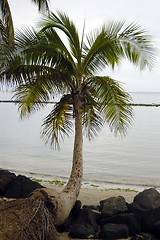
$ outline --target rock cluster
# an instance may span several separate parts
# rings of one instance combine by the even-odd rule
[[[38,188],[42,188],[44,187],[37,182],[35,182],[25,176],[21,175],[16,176],[15,174],[10,172],[7,170],[0,170],[0,197],[13,198],[25,198],[36,189]]]
[[[131,240],[156,240],[160,239],[160,193],[154,188],[150,188],[136,195],[132,203],[128,204],[122,196],[114,197],[109,198],[101,201],[98,206],[83,206],[79,200],[77,201],[68,218],[64,224],[58,227],[58,232],[68,232],[71,238],[88,239],[97,239],[111,240],[130,237]],[[16,176],[15,174],[5,170],[0,170],[0,196],[10,198],[24,198],[28,197],[31,192],[38,188],[44,187],[38,183],[33,181],[26,177],[21,175]]]
[[[156,240],[160,239],[160,194],[155,188],[150,188],[136,195],[132,203],[128,204],[122,196],[117,197],[113,197],[100,201],[99,206],[81,206],[81,202],[77,201],[74,207],[71,212],[69,217],[65,223],[57,228],[61,232],[69,232],[70,237],[74,238],[85,239],[97,239],[111,240],[131,237],[132,240]]]

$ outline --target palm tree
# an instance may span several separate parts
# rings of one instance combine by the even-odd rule
[[[2,37],[3,40],[8,42],[8,47],[9,45],[10,49],[13,49],[14,45],[14,29],[11,12],[10,9],[9,4],[7,0],[0,0],[0,33]],[[32,0],[37,6],[38,4],[38,9],[39,11],[46,10],[48,11],[49,9],[48,4],[48,0]]]
[[[58,225],[65,221],[77,198],[80,190],[83,172],[83,159],[82,155],[83,139],[83,129],[89,139],[91,139],[95,136],[105,123],[109,124],[110,129],[117,133],[125,134],[132,121],[132,108],[130,105],[130,96],[124,91],[119,82],[107,76],[100,76],[99,74],[106,66],[113,68],[120,63],[123,58],[127,58],[131,62],[142,69],[146,67],[152,68],[154,61],[154,50],[149,36],[138,26],[133,23],[126,27],[124,22],[111,22],[85,36],[84,31],[81,37],[81,41],[75,25],[66,14],[59,12],[56,14],[52,13],[48,16],[44,16],[41,22],[41,31],[27,29],[17,32],[15,39],[15,47],[14,51],[10,51],[2,43],[2,55],[0,59],[0,77],[2,84],[4,84],[15,87],[15,100],[19,102],[19,108],[21,117],[27,116],[45,106],[50,98],[59,98],[52,110],[44,120],[43,124],[42,135],[46,141],[54,148],[59,147],[60,140],[69,135],[73,130],[73,126],[75,126],[75,136],[73,156],[73,164],[71,174],[68,183],[61,193],[57,193],[49,189],[42,190],[47,193],[54,205],[55,224]]]

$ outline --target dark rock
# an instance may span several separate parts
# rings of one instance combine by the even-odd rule
[[[120,213],[127,211],[127,205],[125,201],[124,197],[120,196],[116,197],[113,197],[100,201],[100,210],[102,213],[103,214],[110,215],[110,216],[115,214]]]
[[[72,225],[76,222],[78,214],[80,210],[81,206],[81,201],[79,200],[77,200],[67,219],[64,223],[57,227],[57,230],[60,232],[69,232],[71,225]]]
[[[160,222],[160,206],[159,208],[153,209],[151,209],[146,212],[145,213],[142,217],[142,230],[145,232],[153,232],[154,229],[157,223]]]
[[[7,170],[0,170],[0,196],[3,196],[4,194],[8,189],[10,185],[14,180],[16,177],[16,175],[15,174],[10,172]]]
[[[129,237],[129,233],[127,225],[123,224],[119,224],[109,223],[105,225],[104,225],[101,230],[99,234],[99,238],[101,238],[105,240],[111,240],[123,238],[127,238]]]
[[[78,212],[76,224],[85,226],[90,225],[94,228],[95,232],[99,231],[98,230],[98,227],[97,220],[100,216],[100,213],[98,213],[89,208],[83,208],[85,209],[80,209],[79,214]]]
[[[71,212],[72,214],[76,216],[79,212],[81,208],[82,204],[80,200],[77,200]]]
[[[150,189],[145,190],[134,197],[134,202],[130,204],[128,204],[128,211],[131,212],[139,214],[142,220],[142,230],[143,232],[156,233],[159,237],[158,222],[160,222],[160,193],[155,189],[154,188],[150,188]]]
[[[145,209],[140,206],[140,205],[135,202],[131,202],[133,203],[127,205],[128,207],[128,212],[138,214],[141,216],[143,216],[145,213],[146,211],[147,213],[148,209]]]
[[[109,209],[110,208],[106,209],[101,212],[101,216],[104,218],[110,217],[118,214],[119,212],[120,214],[120,211],[116,209],[111,208]]]
[[[75,225],[71,227],[69,234],[71,238],[87,239],[92,239],[96,238],[96,234],[94,229],[92,225],[88,224],[88,225],[75,224]]]
[[[3,196],[9,198],[25,198],[36,189],[39,188],[45,188],[42,185],[37,182],[35,182],[25,176],[19,175],[18,175],[10,184],[8,189]]]
[[[134,201],[136,203],[141,207],[145,209],[148,209],[158,207],[160,206],[160,194],[155,188],[151,188],[146,190],[145,190],[141,192],[135,196]]]
[[[152,233],[157,237],[158,237],[159,240],[160,238],[160,221],[158,222],[156,222],[153,229]]]
[[[99,211],[100,207],[99,205],[95,206],[97,205],[83,205],[83,208],[89,208],[93,210]]]
[[[112,223],[123,224],[127,225],[129,230],[129,236],[132,236],[141,232],[141,219],[139,215],[132,213],[124,213],[122,214],[118,214],[111,217],[106,218],[102,218],[101,221],[101,226],[102,226],[108,223]]]

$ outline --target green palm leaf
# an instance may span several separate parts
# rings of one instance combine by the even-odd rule
[[[94,88],[84,85],[83,89],[84,99],[83,118],[83,123],[82,123],[85,129],[86,137],[90,139],[89,140],[93,139],[98,133],[101,129],[103,125],[104,122],[103,117],[101,113],[99,103],[96,98],[96,94]]]
[[[140,26],[136,24],[132,23],[127,27],[125,29],[119,36],[119,37],[123,51],[124,51],[124,53],[131,62],[140,67],[141,71],[142,70],[146,67],[149,67],[147,68],[152,69],[154,65],[155,61],[155,48],[153,47],[153,43],[151,40],[151,36],[147,35],[145,30],[140,29]]]
[[[146,67],[152,68],[155,62],[155,49],[151,40],[150,36],[145,33],[147,31],[141,30],[139,26],[135,24],[131,24],[126,28],[124,27],[125,21],[119,22],[112,22],[103,26],[100,30],[96,30],[88,34],[87,38],[88,44],[84,44],[83,47],[84,55],[85,57],[83,61],[83,66],[82,68],[84,73],[88,73],[93,74],[102,70],[106,66],[111,66],[113,69],[115,65],[121,63],[122,58],[126,57],[134,64],[140,67],[140,69],[144,69]]]
[[[2,37],[3,41],[7,42],[10,49],[13,50],[14,46],[14,29],[12,17],[10,9],[8,2],[8,0],[0,0],[0,16],[2,16],[0,20],[0,33]],[[49,11],[49,4],[48,6],[49,0],[32,0],[32,2],[33,2],[38,6],[38,10],[41,11]]]
[[[2,36],[2,39],[6,42],[7,42],[10,49],[13,49],[14,45],[14,31],[12,18],[10,8],[7,0],[0,0],[0,8],[2,9],[0,9],[2,17],[2,19],[0,19],[0,23],[1,27],[0,30],[1,30],[0,32]]]
[[[47,29],[58,29],[65,33],[65,37],[66,35],[68,42],[69,40],[70,52],[71,52],[70,59],[73,59],[73,57],[78,60],[77,61],[77,62],[80,67],[81,59],[81,48],[79,40],[79,36],[76,28],[75,25],[69,18],[66,14],[59,12],[58,13],[58,17],[53,13],[52,12],[48,15],[44,16],[41,22],[40,21],[40,26],[43,26],[42,31],[44,31]],[[68,56],[69,58],[69,55]],[[76,66],[75,67],[76,69]]]
[[[98,108],[97,103],[93,104],[93,99],[91,100],[92,104],[88,104],[84,107],[83,120],[83,125],[85,128],[86,137],[90,140],[92,140],[98,133],[101,129],[104,123],[103,117],[99,109]]]
[[[97,96],[97,102],[98,100],[100,107],[101,105],[101,110],[100,110],[104,115],[105,119],[109,126],[112,132],[113,129],[115,133],[115,134],[120,133],[125,135],[127,128],[131,125],[133,116],[132,108],[130,105],[131,101],[131,97],[125,92],[118,82],[108,77],[92,77],[90,81],[91,86],[96,90]]]
[[[50,71],[50,68],[48,72],[47,73],[47,69],[41,69],[42,71],[41,72],[38,66],[38,68],[31,66],[24,66],[24,70],[22,73],[22,69],[19,69],[22,77],[22,82],[15,90],[15,94],[13,97],[18,103],[19,101],[19,109],[21,113],[21,117],[23,117],[37,110],[38,110],[45,105],[49,101],[50,97],[54,98],[55,97],[59,94],[61,94],[66,91],[69,87],[67,84],[68,79],[68,75],[67,74],[63,74],[54,70]],[[16,72],[16,76],[17,78],[17,74]],[[20,78],[19,76],[18,81]],[[13,72],[12,75],[13,77]]]
[[[59,148],[59,143],[61,139],[63,140],[65,136],[69,136],[69,134],[70,132],[71,134],[73,125],[72,120],[73,117],[72,112],[72,98],[70,94],[66,95],[64,95],[58,103],[56,103],[53,109],[49,115],[45,118],[43,123],[42,126],[43,127],[42,132],[42,136],[45,140],[47,144],[48,143],[54,148]]]

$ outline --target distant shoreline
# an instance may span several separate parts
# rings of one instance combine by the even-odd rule
[[[139,103],[131,103],[127,105],[132,106],[142,106],[145,107],[143,106],[148,107],[160,107],[160,104],[153,103],[149,104]],[[13,100],[0,100],[0,103],[19,103],[19,101]],[[53,101],[49,102],[37,102],[40,103],[50,104],[54,104],[57,102],[51,102]]]

